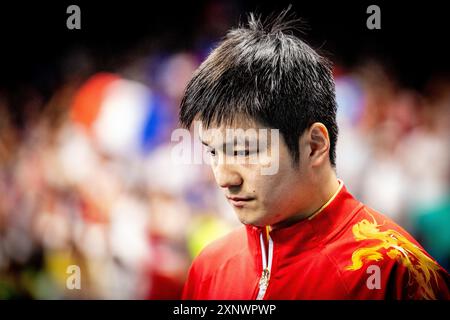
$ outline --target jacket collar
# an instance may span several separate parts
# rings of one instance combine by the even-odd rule
[[[274,243],[274,249],[278,256],[293,257],[302,252],[318,246],[329,241],[342,230],[351,218],[362,205],[347,190],[343,182],[339,180],[340,186],[334,195],[321,208],[308,218],[302,220],[286,227],[271,230],[269,234]],[[255,258],[259,260],[260,244],[259,235],[265,228],[246,225],[248,244],[251,251],[255,254]]]

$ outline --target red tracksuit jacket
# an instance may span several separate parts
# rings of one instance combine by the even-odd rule
[[[409,234],[391,220],[369,208],[355,199],[341,182],[340,188],[324,208],[312,218],[303,220],[285,228],[271,230],[246,225],[207,246],[193,262],[183,292],[183,299],[382,299],[449,299],[450,276],[443,268],[439,266]]]

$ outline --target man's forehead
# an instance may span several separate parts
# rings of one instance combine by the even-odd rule
[[[230,124],[219,124],[221,125],[214,124],[207,126],[203,123],[200,122],[199,129],[199,136],[202,141],[208,144],[213,141],[219,139],[223,141],[230,142],[243,141],[254,140],[258,139],[259,133],[261,129],[268,129],[257,122],[253,120],[237,120]]]
[[[200,119],[198,121],[201,127],[205,129],[217,129],[221,130],[228,129],[236,129],[243,128],[241,129],[258,128],[263,128],[264,126],[257,120],[241,114],[238,114],[227,120],[227,119],[220,122],[214,121],[208,123],[208,124]]]

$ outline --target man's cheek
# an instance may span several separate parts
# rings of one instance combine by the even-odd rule
[[[280,166],[281,154],[281,146],[279,136],[279,129],[271,129],[270,132],[271,137],[269,138],[270,143],[269,147],[265,149],[267,152],[262,152],[260,156],[261,160],[261,175],[272,176],[278,174]]]
[[[258,157],[252,158],[250,160],[250,164],[253,164],[258,167],[258,174],[264,176],[272,176],[277,174],[279,170],[280,165],[279,160],[279,156],[277,155],[271,155],[262,153],[257,156]]]

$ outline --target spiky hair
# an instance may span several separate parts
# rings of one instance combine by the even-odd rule
[[[223,40],[200,66],[196,71],[187,86],[181,103],[180,114],[180,124],[188,128],[196,118],[206,126],[232,123],[237,117],[255,120],[268,127],[279,129],[295,162],[299,160],[299,137],[313,122],[321,122],[328,128],[330,140],[330,163],[335,167],[335,147],[337,140],[338,128],[336,122],[337,106],[335,96],[335,89],[330,62],[319,54],[294,34],[299,21],[288,14],[290,7],[278,15],[262,20],[260,16],[249,14],[247,23],[229,31]]]

